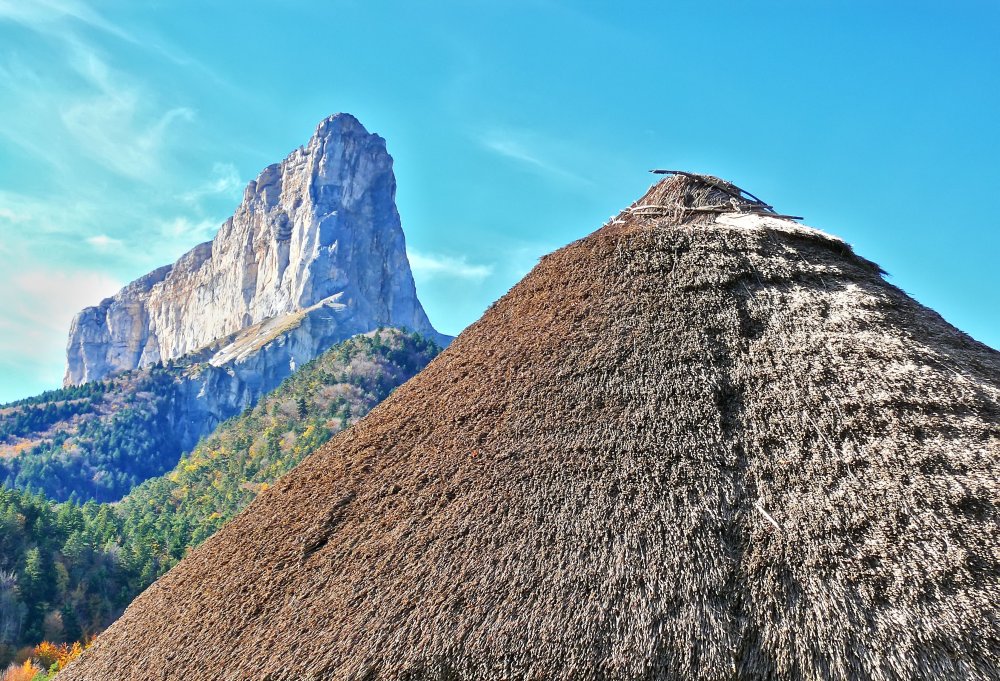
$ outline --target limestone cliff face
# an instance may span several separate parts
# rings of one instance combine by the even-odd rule
[[[242,330],[188,357],[179,379],[174,428],[182,451],[189,451],[204,436],[212,432],[220,423],[252,406],[301,366],[343,340],[340,334],[344,326],[330,322],[338,316],[338,305],[324,302],[306,310],[267,320]]]
[[[298,332],[297,349],[311,349],[275,359],[281,365],[307,360],[336,341],[382,326],[396,326],[419,332],[445,344],[450,339],[435,332],[417,298],[395,201],[395,183],[391,158],[381,137],[370,133],[351,115],[339,114],[322,121],[311,140],[280,163],[266,167],[246,189],[242,203],[212,241],[195,247],[171,266],[162,267],[126,286],[116,295],[78,313],[71,326],[64,384],[73,385],[200,351],[226,337],[270,320],[279,325],[308,310],[307,337]]]
[[[310,308],[260,322],[218,341],[196,353],[188,355],[178,385],[178,422],[174,424],[182,450],[187,452],[205,435],[213,431],[218,424],[252,406],[264,395],[272,391],[295,370],[344,339],[341,334],[345,326],[337,322],[347,309],[337,303],[325,301]]]

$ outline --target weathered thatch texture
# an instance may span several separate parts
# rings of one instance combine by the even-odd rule
[[[357,425],[311,457],[141,596],[60,681],[120,679],[967,679],[998,679],[1000,400],[1000,354],[969,338],[883,280],[878,269],[835,238],[785,220],[736,213],[691,221],[627,211],[605,228],[548,256],[433,363]],[[674,177],[650,191],[674,199],[688,179]]]

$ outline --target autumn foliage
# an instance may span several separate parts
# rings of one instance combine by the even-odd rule
[[[48,681],[54,677],[57,672],[63,669],[89,646],[92,640],[82,644],[78,641],[72,644],[62,643],[56,644],[44,641],[31,649],[31,656],[21,664],[11,664],[0,676],[0,681]]]
[[[33,648],[33,658],[38,660],[44,669],[50,669],[53,665],[57,665],[58,669],[62,669],[71,661],[80,655],[85,647],[79,642],[75,642],[71,645],[66,643],[54,644],[47,641],[44,641]]]
[[[31,681],[40,673],[44,671],[29,659],[20,665],[12,664],[4,671],[0,677],[0,681]]]

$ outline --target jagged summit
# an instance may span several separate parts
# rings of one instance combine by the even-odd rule
[[[321,121],[317,126],[314,137],[324,137],[343,134],[345,131],[349,130],[361,135],[368,135],[369,133],[362,123],[352,114],[344,112],[339,112],[329,116]]]
[[[396,205],[392,160],[381,137],[370,133],[350,114],[337,114],[321,122],[310,140],[279,163],[268,166],[247,187],[241,204],[211,242],[197,246],[172,265],[159,269],[128,285],[113,297],[79,313],[71,326],[65,384],[75,384],[186,355],[253,325],[309,310],[326,340],[336,341],[381,326],[397,326],[417,331],[444,343],[449,339],[433,330],[417,298]]]
[[[547,679],[575,681],[654,679],[865,680],[996,678],[1000,630],[1000,537],[996,499],[1000,498],[1000,354],[968,337],[882,279],[879,268],[852,253],[842,241],[786,219],[736,209],[697,220],[627,211],[604,228],[546,257],[431,364],[357,424],[310,457],[137,599],[60,680],[143,679],[161,673],[187,679]]]

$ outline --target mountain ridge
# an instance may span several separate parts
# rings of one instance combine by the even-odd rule
[[[113,502],[146,478],[162,473],[220,423],[251,406],[298,368],[345,339],[383,327],[405,328],[446,346],[451,338],[433,329],[418,299],[405,248],[405,239],[395,201],[395,180],[384,138],[368,132],[354,116],[341,113],[322,120],[307,143],[264,169],[246,188],[240,205],[211,241],[196,245],[172,264],[154,269],[74,318],[68,338],[66,388],[104,379],[117,386],[95,401],[19,408],[0,423],[0,478],[19,488],[41,489],[58,502],[72,497]],[[131,383],[155,385],[156,390],[132,392]],[[113,437],[123,430],[129,434],[125,441]],[[138,372],[124,381],[114,381],[130,372]]]
[[[81,311],[73,320],[68,338],[65,385],[74,385],[130,369],[144,367],[200,351],[217,340],[259,323],[323,305],[324,334],[341,339],[382,326],[409,328],[445,345],[449,338],[433,329],[419,302],[405,251],[405,240],[395,202],[395,180],[383,137],[369,133],[355,117],[341,112],[321,121],[309,141],[289,154],[282,162],[267,166],[246,188],[241,204],[212,239],[191,249],[173,264],[160,267],[126,285],[119,293]]]
[[[151,478],[114,503],[53,504],[45,498],[15,489],[0,488],[0,618],[0,671],[19,648],[46,640],[54,642],[82,640],[102,631],[138,593],[305,456],[365,413],[422,368],[440,351],[433,341],[391,327],[355,336],[332,347],[294,373],[252,407],[223,423],[162,475]],[[75,400],[97,399],[114,389],[101,381],[68,390]],[[30,400],[19,406],[41,405],[67,394],[66,388]],[[105,382],[125,382],[136,378],[125,373]]]

